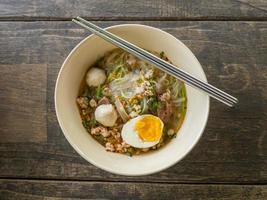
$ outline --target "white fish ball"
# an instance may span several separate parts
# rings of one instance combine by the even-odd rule
[[[87,73],[86,78],[86,82],[88,85],[89,86],[98,86],[104,83],[106,79],[106,75],[104,70],[103,69],[95,68],[94,67],[90,69],[89,70]]]
[[[95,111],[95,119],[100,123],[105,126],[110,127],[114,126],[118,116],[117,117],[117,113],[114,107],[110,104],[104,104],[99,106],[98,106]]]

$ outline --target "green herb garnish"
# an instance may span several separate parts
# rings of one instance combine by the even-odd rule
[[[102,91],[102,87],[99,85],[96,90],[96,98],[99,99],[102,97],[103,97]]]
[[[86,120],[83,120],[82,123],[84,127],[84,128],[88,129],[90,126],[90,122]]]
[[[109,83],[110,82],[116,79],[121,78],[125,75],[125,72],[123,64],[120,64],[116,66],[110,73],[107,79],[108,79]]]
[[[160,54],[160,58],[163,59],[165,57],[165,53],[162,51]]]
[[[131,157],[135,154],[136,151],[135,148],[131,147],[129,147],[125,153],[127,155]]]
[[[185,98],[185,100],[182,105],[181,112],[182,116],[184,116],[186,112],[186,92],[185,85],[183,85],[181,90],[179,94],[179,97],[184,98]]]
[[[89,121],[89,124],[91,128],[94,128],[97,124],[97,122],[95,118],[93,118],[93,119]]]
[[[105,145],[106,141],[104,137],[101,135],[96,135],[94,136],[97,141],[102,145]]]
[[[133,154],[127,151],[128,152],[125,152],[126,155],[132,157],[133,155]]]
[[[153,113],[157,113],[156,112],[159,106],[159,103],[156,97],[152,97],[148,100],[147,105],[148,103],[148,107]]]

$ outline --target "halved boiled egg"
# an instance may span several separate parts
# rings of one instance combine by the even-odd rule
[[[156,117],[157,116],[146,114],[148,115],[144,115],[138,116],[130,120],[123,126],[121,134],[123,140],[128,144],[134,147],[139,148],[146,148],[151,147],[159,143],[160,139],[161,139],[164,125],[160,118]]]

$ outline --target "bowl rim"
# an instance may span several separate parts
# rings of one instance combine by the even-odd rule
[[[103,170],[117,175],[132,176],[141,176],[148,175],[160,172],[173,166],[179,162],[183,159],[189,154],[199,141],[202,136],[204,131],[207,124],[208,119],[210,110],[210,97],[207,98],[206,105],[206,111],[205,120],[203,124],[202,128],[199,132],[198,137],[195,138],[185,154],[170,164],[156,169],[148,172],[126,173],[117,171],[102,165],[101,165],[87,157],[80,149],[77,145],[72,142],[68,135],[66,130],[61,121],[60,115],[57,106],[58,105],[57,96],[58,86],[63,73],[64,67],[71,57],[80,46],[88,40],[95,35],[92,33],[77,44],[71,51],[65,59],[59,70],[58,75],[56,81],[54,93],[54,102],[57,120],[64,135],[67,140],[77,153],[87,161],[93,165]],[[110,30],[122,27],[142,27],[146,29],[151,29],[162,33],[174,39],[184,47],[189,50],[191,54],[193,59],[199,64],[202,78],[204,82],[208,82],[206,75],[200,63],[194,54],[184,43],[174,36],[169,33],[158,28],[146,25],[140,24],[117,24],[119,25],[114,25],[104,28],[106,30]]]

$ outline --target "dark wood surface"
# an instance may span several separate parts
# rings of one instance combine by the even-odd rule
[[[231,19],[238,20],[242,19],[251,20],[260,20],[267,19],[267,5],[266,0],[213,0],[215,1],[207,0],[138,0],[134,1],[130,0],[121,0],[117,1],[103,0],[83,0],[79,1],[73,0],[50,0],[46,1],[38,0],[21,0],[19,1],[1,0],[0,8],[0,12],[3,20],[63,20],[70,19],[79,15],[93,20],[97,19],[114,20],[177,20],[185,19],[206,20],[211,19],[216,20],[220,19],[231,20]]]
[[[245,185],[218,185],[210,184],[206,185],[186,184],[165,184],[159,183],[155,184],[145,183],[137,183],[91,182],[55,181],[23,180],[8,180],[4,179],[0,181],[0,190],[6,199],[32,200],[47,199],[123,199],[148,199],[152,200],[181,199],[210,199],[214,200],[223,198],[225,200],[235,199],[258,200],[266,200],[267,192],[265,186]],[[193,195],[196,198],[192,198]]]
[[[206,1],[150,1],[125,2],[96,1],[10,1],[0,0],[0,116],[0,199],[41,199],[45,198],[104,199],[170,199],[267,199],[267,39],[267,27],[266,16],[267,2],[262,0],[240,1],[219,1],[211,5]],[[138,177],[124,177],[105,172],[93,166],[80,157],[67,142],[60,129],[55,114],[53,97],[56,77],[62,63],[73,47],[89,34],[67,20],[78,14],[97,21],[98,25],[105,27],[116,24],[131,23],[146,24],[163,29],[183,41],[193,52],[201,63],[207,75],[209,82],[238,97],[240,102],[237,107],[232,109],[212,100],[210,114],[207,126],[201,140],[189,155],[176,165],[162,172],[153,175]]]

